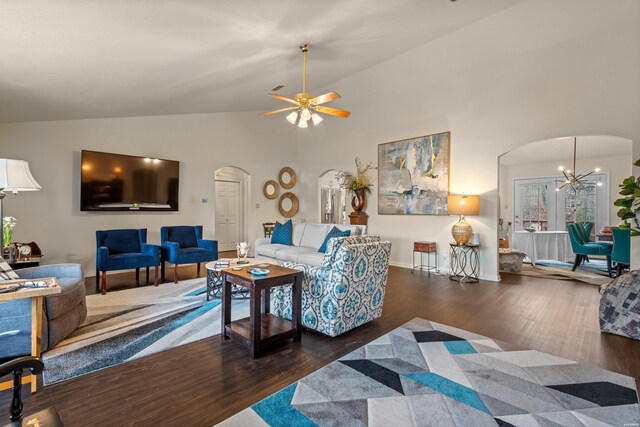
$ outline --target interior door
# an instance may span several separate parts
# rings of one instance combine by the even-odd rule
[[[226,181],[215,181],[216,223],[216,237],[220,251],[236,250],[236,246],[240,239],[240,220],[241,205],[240,182]]]

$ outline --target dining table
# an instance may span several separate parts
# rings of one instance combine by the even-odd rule
[[[538,260],[554,260],[564,262],[571,262],[575,256],[572,250],[569,236],[567,231],[537,231],[531,232],[523,230],[513,232],[511,243],[511,247],[519,250],[525,253],[534,266]]]

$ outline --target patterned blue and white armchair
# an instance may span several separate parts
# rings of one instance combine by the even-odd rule
[[[285,267],[302,270],[304,274],[302,293],[302,322],[303,326],[334,337],[377,318],[381,315],[387,279],[391,242],[381,242],[379,236],[353,236],[349,237],[330,239],[321,267],[313,267],[305,264],[283,263]],[[272,296],[272,311],[276,315],[291,319],[291,286],[282,286],[274,289]]]

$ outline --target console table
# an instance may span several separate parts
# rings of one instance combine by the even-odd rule
[[[268,265],[269,274],[262,276],[253,275],[248,271],[253,267],[243,267],[239,270],[228,269],[222,270],[223,278],[222,308],[221,319],[222,323],[221,334],[222,339],[232,338],[248,348],[252,357],[256,357],[262,354],[268,348],[292,338],[294,342],[301,341],[301,296],[303,276],[304,272],[275,265]],[[288,285],[292,286],[292,320],[270,314],[270,291],[272,287]],[[232,284],[247,288],[250,293],[250,316],[231,322],[231,306]]]
[[[479,245],[473,244],[458,245],[457,243],[450,243],[450,266],[451,272],[449,276],[451,280],[457,281],[463,283],[474,283],[479,281]]]

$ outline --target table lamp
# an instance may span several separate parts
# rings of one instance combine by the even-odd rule
[[[465,245],[470,241],[473,235],[472,227],[466,222],[464,216],[467,215],[479,215],[479,196],[475,195],[448,195],[448,214],[460,215],[460,219],[452,228],[452,235],[455,241],[459,245]]]
[[[0,159],[0,222],[4,218],[3,213],[3,200],[8,193],[12,193],[14,198],[20,191],[37,191],[42,188],[34,179],[30,171],[28,162],[23,160],[7,159]],[[0,238],[0,255],[4,253],[3,240]]]

